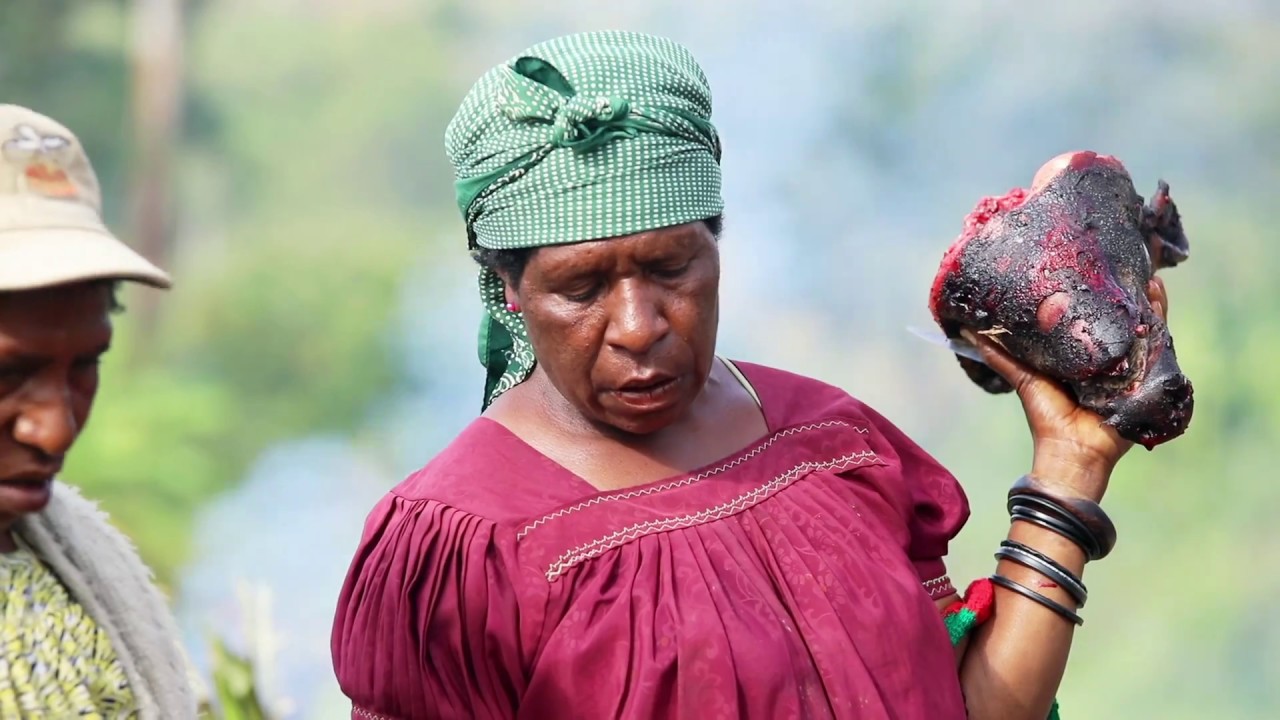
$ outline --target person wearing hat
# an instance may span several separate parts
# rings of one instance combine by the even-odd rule
[[[688,49],[666,38],[611,30],[564,36],[536,45],[487,72],[466,96],[445,135],[484,309],[478,354],[486,372],[481,414],[429,463],[390,491],[371,511],[338,600],[331,640],[335,674],[356,719],[928,718],[1045,718],[1052,710],[1083,597],[1083,563],[1104,556],[1115,539],[1097,501],[1127,444],[1052,384],[984,343],[986,361],[1018,387],[1035,444],[1032,471],[1013,495],[1009,536],[995,574],[958,593],[948,576],[944,557],[969,515],[968,499],[951,474],[888,420],[838,387],[782,370],[718,356],[722,145],[712,123],[708,80]]]
[[[0,104],[0,425],[0,694],[0,718],[126,717],[161,720],[195,718],[196,708],[188,666],[170,610],[129,540],[111,526],[106,515],[74,488],[57,480],[60,468],[88,418],[98,385],[98,363],[110,345],[118,282],[133,281],[167,289],[171,278],[113,236],[101,219],[101,196],[96,176],[76,136],[52,119],[20,106]]]

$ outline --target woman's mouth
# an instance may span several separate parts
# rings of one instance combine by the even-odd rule
[[[653,411],[674,403],[678,398],[678,391],[680,384],[680,377],[660,375],[633,379],[621,385],[610,393],[622,404],[637,411]]]

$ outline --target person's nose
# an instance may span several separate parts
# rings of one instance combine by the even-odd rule
[[[664,314],[659,292],[642,280],[634,279],[617,284],[609,302],[610,318],[605,340],[611,345],[635,355],[644,355],[670,331],[670,325]]]
[[[68,451],[77,438],[80,429],[74,410],[71,388],[65,383],[49,382],[36,389],[27,400],[15,421],[13,432],[15,440],[39,451],[50,458],[59,459]]]

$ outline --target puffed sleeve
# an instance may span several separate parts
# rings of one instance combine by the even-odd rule
[[[871,408],[859,403],[863,413],[878,436],[878,452],[884,457],[891,458],[896,466],[896,495],[902,500],[899,504],[908,533],[906,551],[921,581],[934,598],[943,597],[951,592],[945,561],[951,540],[956,537],[969,519],[970,509],[967,498],[959,482],[947,469],[896,426]]]
[[[517,602],[504,560],[495,543],[494,523],[431,500],[409,500],[392,494],[383,499],[370,514],[361,541],[340,594],[331,640],[335,673],[343,691],[353,702],[352,718],[438,719],[471,718],[486,720],[513,717],[523,682],[520,670]]]

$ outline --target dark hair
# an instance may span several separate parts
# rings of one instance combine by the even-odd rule
[[[519,285],[524,271],[530,259],[538,247],[505,249],[501,250],[475,247],[471,252],[473,259],[483,267],[507,279],[514,285]],[[703,221],[717,241],[720,239],[723,228],[723,215],[717,215]],[[475,239],[474,232],[468,229],[468,240],[474,247]]]

